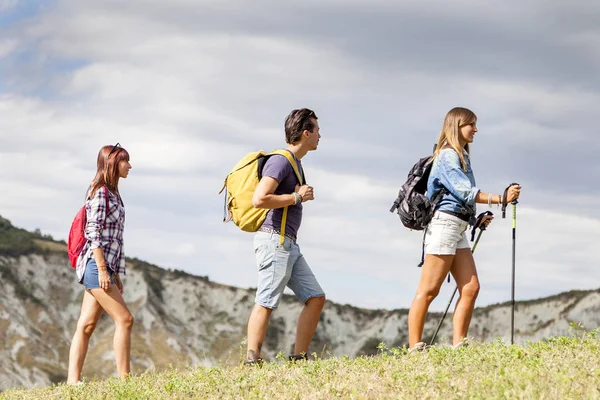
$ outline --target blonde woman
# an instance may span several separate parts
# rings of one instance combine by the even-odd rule
[[[88,348],[89,340],[103,311],[107,312],[115,322],[114,349],[118,374],[122,379],[130,374],[130,342],[133,318],[122,297],[123,287],[120,275],[125,273],[125,258],[123,250],[123,235],[125,211],[118,189],[119,179],[127,177],[130,169],[129,153],[118,144],[114,146],[105,146],[100,149],[97,161],[97,173],[89,189],[85,204],[87,220],[84,234],[87,241],[81,252],[77,261],[76,270],[78,281],[85,286],[85,290],[80,315],[70,349],[67,384],[77,384],[81,382],[81,373]]]
[[[475,264],[465,232],[474,218],[476,203],[502,204],[502,195],[482,192],[476,185],[469,157],[471,144],[477,131],[477,117],[473,112],[465,108],[458,107],[449,111],[445,118],[434,155],[434,160],[428,182],[427,197],[433,200],[440,191],[444,190],[444,194],[436,206],[434,216],[427,228],[425,235],[425,257],[418,288],[410,309],[408,319],[410,352],[421,351],[427,347],[421,339],[426,316],[429,306],[438,294],[445,277],[450,272],[457,283],[459,295],[453,317],[453,347],[462,346],[467,335],[475,303],[480,287]],[[515,185],[508,188],[506,201],[508,204],[520,196],[520,186]],[[488,226],[493,217],[488,217],[483,223]]]

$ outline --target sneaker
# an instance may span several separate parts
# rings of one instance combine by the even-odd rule
[[[466,338],[465,338],[455,345],[452,346],[453,351],[454,350],[458,349],[462,347],[468,347],[469,345],[469,340]]]
[[[244,360],[243,365],[248,366],[262,366],[263,362],[264,364],[264,359],[260,358],[256,358],[258,359],[248,359]]]
[[[425,342],[417,342],[410,350],[409,348],[408,354],[419,353],[417,352],[422,352],[426,351],[428,346],[427,346]]]
[[[300,353],[302,354],[292,355],[291,355],[288,357],[289,361],[293,361],[291,362],[298,361],[307,361],[308,359],[308,357],[306,353]]]

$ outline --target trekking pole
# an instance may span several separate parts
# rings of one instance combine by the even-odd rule
[[[515,273],[516,237],[516,207],[518,203],[517,198],[510,203],[513,205],[512,232],[512,278],[511,301],[511,345],[514,344],[514,326],[515,304]],[[505,189],[503,196],[502,213],[502,218],[506,218],[506,211],[507,203],[506,201],[509,188],[515,185],[520,185],[517,183],[513,183]]]
[[[476,229],[479,228],[480,230],[471,250],[473,254],[474,253],[479,241],[482,234],[486,227],[482,222],[483,218],[487,216],[493,216],[493,213],[491,211],[487,211],[480,214],[477,218],[472,230],[471,235],[472,235],[471,240],[472,242],[474,240]],[[430,345],[434,345],[433,344],[441,327],[449,309],[458,290],[458,286],[456,286],[448,303],[441,319],[434,333],[430,342]]]

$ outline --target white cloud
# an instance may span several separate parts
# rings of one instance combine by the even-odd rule
[[[8,55],[13,52],[16,47],[18,42],[16,40],[8,39],[4,39],[0,40],[0,58],[6,57]],[[0,9],[1,11],[1,7],[0,5]]]

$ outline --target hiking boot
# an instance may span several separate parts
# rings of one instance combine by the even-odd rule
[[[288,358],[290,362],[304,361],[308,361],[308,357],[306,353],[302,353],[300,354],[294,355],[290,355]]]
[[[425,342],[417,342],[410,350],[409,348],[408,354],[412,354],[426,351],[428,346],[427,346]]]

